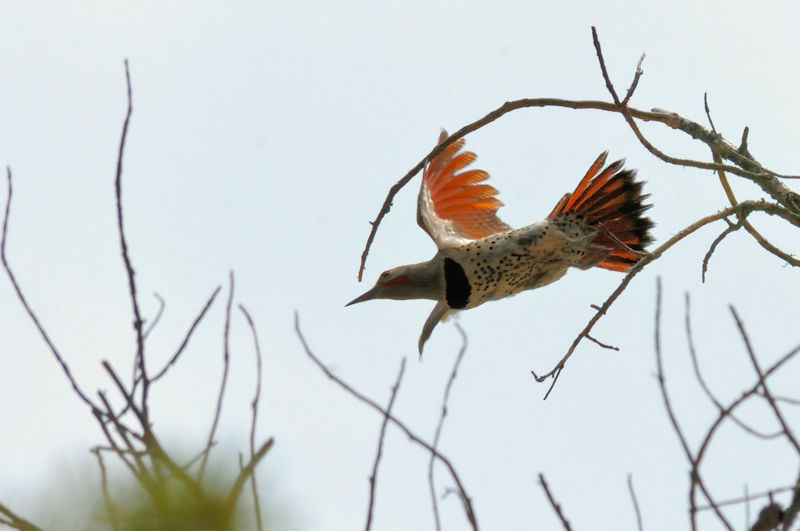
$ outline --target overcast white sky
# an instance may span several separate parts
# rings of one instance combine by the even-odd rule
[[[702,94],[707,91],[717,129],[735,143],[748,124],[751,151],[773,170],[798,174],[800,7],[790,2],[452,2],[337,2],[3,2],[0,11],[0,162],[13,170],[15,190],[7,254],[30,301],[86,390],[112,388],[99,363],[106,358],[127,375],[135,345],[115,222],[113,174],[125,104],[123,58],[129,59],[135,101],[124,165],[124,201],[130,248],[145,314],[152,319],[158,307],[153,291],[166,299],[166,312],[147,343],[154,364],[167,359],[211,291],[236,271],[236,301],[248,306],[258,327],[265,359],[259,437],[275,436],[276,443],[260,470],[266,499],[290,529],[353,529],[364,525],[371,467],[381,418],[336,388],[305,358],[292,326],[295,309],[312,348],[339,374],[365,393],[385,403],[403,356],[409,361],[394,411],[422,436],[432,438],[446,381],[461,342],[453,324],[440,325],[427,345],[423,364],[416,361],[416,338],[433,303],[380,301],[344,309],[388,267],[429,259],[436,249],[414,221],[417,180],[398,196],[375,241],[362,285],[355,278],[368,227],[391,185],[430,151],[442,126],[454,130],[509,100],[524,97],[608,99],[591,42],[590,25],[596,25],[618,90],[627,87],[641,52],[648,53],[633,106],[666,108],[705,124]],[[555,285],[463,313],[459,319],[469,336],[469,348],[454,386],[441,446],[460,472],[484,529],[558,528],[535,477],[543,471],[575,529],[635,528],[625,480],[632,473],[647,530],[687,528],[688,466],[664,412],[654,374],[653,323],[656,277],[664,281],[664,358],[675,405],[695,446],[714,414],[692,378],[683,327],[683,293],[692,294],[696,340],[704,370],[719,396],[731,400],[753,379],[726,305],[736,305],[765,364],[798,344],[798,275],[739,232],[723,242],[711,261],[708,282],[699,280],[702,256],[723,225],[719,224],[678,245],[640,274],[595,330],[596,337],[621,347],[619,353],[582,343],[549,400],[529,372],[550,369],[621,277],[609,271],[573,271]],[[515,227],[542,219],[603,149],[638,169],[652,199],[657,243],[727,202],[713,174],[666,165],[643,150],[619,116],[590,111],[520,110],[466,138],[506,204],[500,216]],[[87,449],[103,440],[93,418],[74,395],[3,277],[0,281],[0,501],[35,520],[67,490],[93,488],[98,479]],[[181,362],[152,395],[156,428],[177,453],[192,454],[207,434],[220,372],[224,300],[220,297]],[[753,442],[732,428],[723,432],[704,469],[710,487],[721,500],[794,482],[798,464],[782,443]],[[378,481],[375,529],[430,529],[433,524],[426,478],[428,456],[394,429],[389,431]],[[233,468],[246,440],[255,370],[250,332],[238,313],[232,328],[232,370],[216,463]],[[708,159],[704,147],[662,127],[647,126],[644,131],[668,154]],[[773,220],[757,218],[757,226],[790,252],[798,252],[798,236]],[[466,521],[455,497],[441,502],[444,529],[462,529]],[[766,408],[751,408],[748,419],[767,431],[775,428]],[[739,199],[763,197],[753,185],[734,183]],[[775,386],[789,395],[795,364]],[[744,526],[744,510],[728,512],[735,525]],[[450,485],[444,469],[436,469],[441,491]]]

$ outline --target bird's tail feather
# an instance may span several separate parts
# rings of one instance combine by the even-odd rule
[[[597,158],[573,192],[562,197],[549,216],[555,218],[560,216],[577,218],[597,232],[591,242],[598,250],[602,249],[597,258],[587,263],[587,267],[594,266],[617,271],[625,271],[638,262],[640,252],[653,240],[649,232],[654,223],[642,214],[653,205],[646,205],[642,202],[650,195],[642,194],[643,182],[635,180],[636,174],[635,170],[622,170],[623,160],[617,161],[603,168],[608,153],[604,152]]]

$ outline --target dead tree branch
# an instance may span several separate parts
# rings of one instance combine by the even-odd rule
[[[365,529],[369,531],[371,528],[377,480],[377,475],[378,469],[382,455],[384,439],[391,411],[404,374],[406,362],[406,358],[402,358],[398,375],[394,386],[392,387],[389,401],[386,408],[386,414],[381,425],[376,453],[372,471],[369,480],[370,487],[369,494],[369,499]]]
[[[477,531],[478,525],[472,502],[455,468],[447,457],[442,454],[435,448],[413,432],[402,422],[374,401],[361,393],[333,373],[313,352],[307,342],[300,328],[299,321],[299,315],[295,311],[295,331],[306,354],[325,375],[348,393],[360,401],[366,404],[387,418],[402,431],[414,442],[436,457],[447,469],[456,485],[457,491],[463,503],[466,515],[472,529]]]

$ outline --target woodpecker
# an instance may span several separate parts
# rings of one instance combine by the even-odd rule
[[[436,324],[452,312],[471,308],[549,284],[561,278],[571,266],[583,269],[597,267],[620,272],[626,272],[639,261],[645,248],[652,240],[650,230],[655,224],[642,214],[652,206],[642,203],[649,195],[642,195],[643,182],[635,180],[636,170],[623,169],[623,159],[606,165],[607,152],[602,153],[592,164],[573,192],[564,195],[546,219],[514,230],[497,216],[497,211],[503,204],[495,197],[499,191],[484,182],[489,177],[487,172],[477,169],[461,171],[477,158],[473,152],[461,151],[466,141],[459,139],[431,160],[425,167],[418,199],[417,223],[437,244],[437,254],[429,261],[389,269],[381,274],[373,288],[350,302],[346,306],[374,299],[430,299],[437,302],[425,323],[418,344],[420,355]],[[449,136],[443,129],[439,138],[439,144]]]

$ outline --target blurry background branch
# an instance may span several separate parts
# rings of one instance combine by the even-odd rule
[[[66,359],[52,341],[25,296],[5,255],[13,191],[11,169],[7,170],[8,191],[0,247],[3,266],[20,302],[61,368],[74,391],[89,408],[106,440],[104,445],[93,448],[101,474],[101,483],[105,514],[102,519],[114,529],[157,528],[161,529],[196,528],[233,529],[237,520],[236,511],[241,491],[248,480],[252,481],[254,497],[255,519],[260,530],[262,526],[254,474],[256,468],[275,441],[269,437],[256,451],[254,444],[257,405],[261,384],[260,375],[257,380],[256,397],[252,403],[253,418],[251,427],[249,461],[241,466],[227,493],[217,493],[204,484],[203,477],[210,452],[216,443],[214,439],[222,408],[230,357],[228,343],[233,292],[233,276],[231,272],[229,294],[223,338],[223,375],[209,435],[201,454],[201,465],[195,478],[164,449],[150,422],[150,387],[174,366],[220,290],[216,289],[189,328],[181,343],[164,367],[152,378],[146,362],[145,339],[159,321],[165,302],[156,294],[160,307],[150,326],[145,330],[138,302],[134,270],[125,233],[122,203],[122,178],[123,156],[132,111],[130,75],[126,59],[125,64],[128,104],[120,139],[115,178],[115,189],[118,233],[132,308],[135,336],[134,377],[129,387],[124,383],[111,363],[105,360],[101,363],[125,405],[116,411],[105,391],[98,391],[99,404],[90,399],[74,377]],[[113,455],[132,474],[147,499],[143,507],[122,506],[116,502],[108,484],[108,472],[103,453]],[[30,530],[39,528],[0,504],[0,523],[17,529]],[[256,332],[251,317],[241,308],[253,332],[260,374],[261,364]]]

